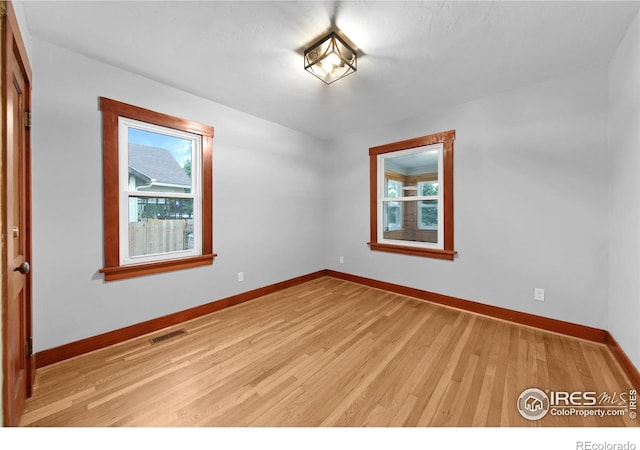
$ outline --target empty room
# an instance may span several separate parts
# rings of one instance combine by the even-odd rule
[[[640,387],[640,55],[640,1],[458,2],[20,1],[2,2],[2,347],[2,422],[6,427],[481,428],[638,428],[636,392]]]

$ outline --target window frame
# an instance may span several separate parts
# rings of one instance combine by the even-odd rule
[[[447,131],[382,145],[369,148],[370,178],[370,240],[368,244],[372,251],[381,251],[448,260],[453,260],[457,253],[454,249],[453,180],[453,142],[455,138],[455,130]],[[442,237],[442,248],[437,248],[420,244],[411,245],[410,241],[404,241],[400,244],[386,242],[379,238],[379,228],[382,221],[382,198],[379,191],[380,172],[385,167],[379,167],[379,156],[397,152],[405,152],[412,149],[429,146],[436,144],[442,144],[442,179],[438,180],[440,184],[441,206],[442,222],[438,226],[438,232]]]
[[[149,110],[100,96],[99,107],[102,112],[103,152],[103,197],[104,267],[98,270],[104,274],[104,280],[109,281],[212,264],[216,255],[213,251],[213,213],[212,144],[214,132],[213,127],[192,121]],[[167,257],[157,261],[149,261],[138,263],[122,264],[120,254],[121,200],[119,134],[119,117],[197,135],[201,137],[200,196],[201,218],[200,222],[201,238],[201,250],[197,256],[179,257],[167,252]]]

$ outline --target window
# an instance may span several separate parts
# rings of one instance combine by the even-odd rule
[[[212,150],[213,128],[208,126],[144,109],[101,97],[100,104],[103,120],[104,259],[106,263],[100,271],[105,274],[106,281],[211,264],[216,255],[212,253]]]
[[[402,202],[394,201],[386,201],[384,204],[384,226],[386,230],[398,230],[402,228]],[[386,178],[385,181],[385,198],[390,199],[402,197],[402,183],[398,181]]]
[[[418,216],[417,225],[418,229],[427,230],[437,230],[440,221],[438,216],[439,190],[439,185],[438,181],[429,181],[425,182],[418,182],[417,187],[418,195],[422,197],[427,197],[429,198],[419,202]]]
[[[371,239],[369,243],[371,250],[384,251],[452,260],[456,254],[453,244],[453,141],[455,137],[455,130],[370,148],[370,204],[371,216],[370,221]]]

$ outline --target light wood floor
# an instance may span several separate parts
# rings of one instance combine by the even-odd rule
[[[624,417],[571,417],[547,416],[537,422],[523,419],[516,409],[517,397],[527,388],[576,391],[623,392],[632,386],[605,346],[513,324],[328,277],[322,278],[169,328],[184,328],[188,333],[151,346],[148,338],[164,334],[165,330],[37,370],[34,396],[28,400],[21,425],[28,426],[433,426],[637,426],[639,421]]]

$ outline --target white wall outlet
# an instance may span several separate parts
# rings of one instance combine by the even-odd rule
[[[340,256],[339,259],[340,264],[344,264],[344,257],[342,256]]]
[[[545,300],[545,296],[544,289],[538,288],[534,288],[534,298],[535,300],[544,302]]]
[[[244,272],[238,272],[237,277],[238,281],[240,282],[244,281]]]

